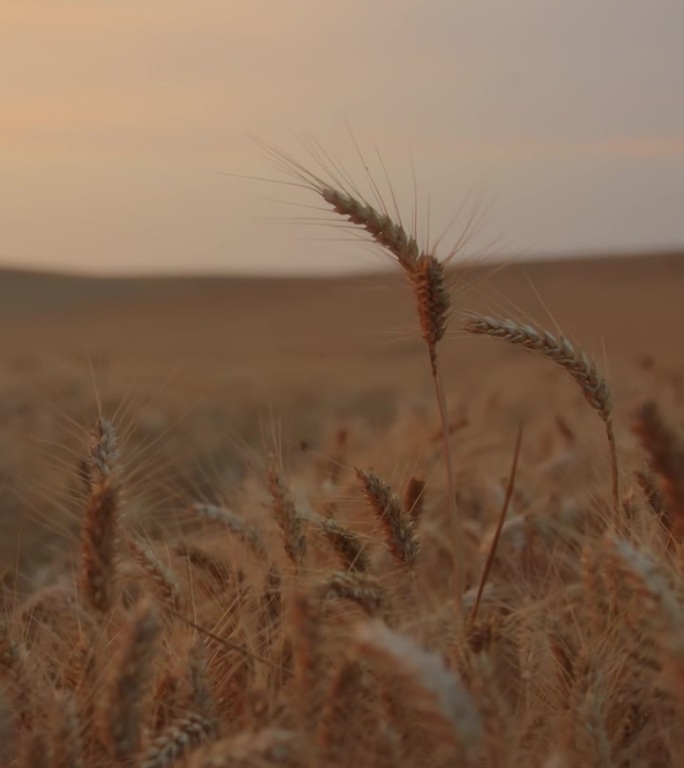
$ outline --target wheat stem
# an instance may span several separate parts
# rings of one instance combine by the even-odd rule
[[[535,351],[565,370],[579,385],[585,398],[598,414],[604,423],[610,452],[612,500],[616,515],[620,513],[617,454],[612,422],[612,401],[606,380],[598,371],[594,362],[581,350],[564,337],[526,324],[521,324],[509,319],[501,319],[473,314],[466,318],[463,324],[463,330],[476,335],[484,335],[504,340],[512,344]]]

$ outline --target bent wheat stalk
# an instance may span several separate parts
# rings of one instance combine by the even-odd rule
[[[505,340],[512,344],[533,350],[560,366],[579,384],[585,398],[596,411],[604,423],[610,452],[612,487],[612,499],[615,512],[619,513],[619,498],[618,471],[616,447],[612,423],[612,403],[609,389],[606,380],[598,371],[594,362],[581,350],[564,337],[555,335],[549,331],[537,329],[527,324],[521,324],[509,319],[501,319],[473,314],[464,319],[463,329],[471,334],[484,335]]]

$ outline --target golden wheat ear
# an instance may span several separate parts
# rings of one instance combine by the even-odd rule
[[[338,214],[345,217],[352,223],[366,230],[374,241],[384,248],[397,259],[400,266],[410,274],[413,270],[419,257],[420,251],[416,239],[408,234],[401,224],[397,224],[386,214],[379,211],[369,204],[350,195],[322,183],[316,190],[320,195],[333,209]]]
[[[332,206],[334,211],[368,232],[374,241],[390,252],[408,277],[415,297],[421,332],[428,348],[433,376],[437,377],[437,344],[445,334],[450,307],[450,298],[443,264],[433,255],[420,250],[414,237],[408,235],[402,226],[396,223],[386,214],[382,214],[364,201],[360,201],[349,195],[326,186],[317,190],[324,200]]]
[[[598,414],[604,423],[610,451],[613,507],[617,515],[619,508],[618,466],[615,440],[612,422],[612,401],[607,381],[599,372],[594,362],[580,349],[563,336],[525,324],[521,324],[509,319],[500,319],[471,313],[463,322],[463,329],[468,333],[496,338],[533,351],[554,363],[564,370],[578,383],[586,400]]]

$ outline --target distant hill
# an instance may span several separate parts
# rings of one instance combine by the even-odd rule
[[[256,290],[263,289],[266,295],[275,287],[306,285],[311,286],[372,284],[378,281],[387,281],[388,274],[373,274],[360,276],[302,277],[266,277],[234,276],[222,274],[210,275],[174,275],[98,277],[68,273],[0,268],[0,312],[27,312],[31,313],[73,308],[79,305],[145,296],[167,296],[181,292],[210,289],[212,291],[230,288]],[[647,254],[581,256],[529,261],[514,261],[504,267],[504,274],[519,272],[561,277],[567,273],[577,277],[578,271],[597,276],[621,273],[631,277],[666,270],[684,271],[684,251]],[[497,269],[493,263],[484,267],[466,267],[469,271],[486,273],[490,269]]]

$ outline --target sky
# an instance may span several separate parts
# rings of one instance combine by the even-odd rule
[[[350,231],[339,228],[312,191],[291,185],[254,138],[278,147],[314,171],[321,172],[308,148],[314,140],[372,201],[371,175],[387,205],[395,198],[404,224],[416,227],[422,245],[447,254],[466,229],[470,233],[459,252],[464,258],[545,256],[666,249],[684,246],[684,3],[677,0],[393,0],[211,0],[0,0],[0,266],[78,271],[101,274],[174,272],[282,274],[362,271],[386,264],[380,252],[358,245]]]

